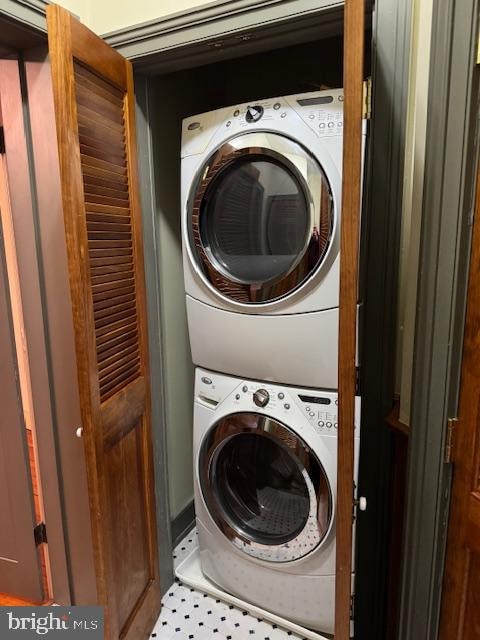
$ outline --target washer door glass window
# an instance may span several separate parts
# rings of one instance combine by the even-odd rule
[[[221,420],[209,433],[203,444],[200,455],[200,475],[203,494],[209,511],[222,532],[238,547],[251,556],[274,562],[285,562],[299,559],[318,547],[328,532],[332,516],[332,497],[325,471],[315,455],[302,440],[286,427],[273,419],[255,413],[238,413]]]
[[[234,301],[249,304],[266,303],[289,295],[310,277],[321,265],[329,246],[333,220],[333,200],[328,182],[318,162],[299,145],[279,134],[251,133],[235,138],[222,146],[201,169],[199,182],[194,192],[190,214],[190,242],[203,276],[219,293]]]

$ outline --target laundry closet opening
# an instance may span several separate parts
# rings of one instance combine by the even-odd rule
[[[149,84],[149,122],[152,133],[155,204],[157,219],[157,243],[161,304],[162,340],[164,380],[164,409],[166,422],[169,495],[174,542],[191,522],[193,490],[192,438],[192,420],[194,367],[192,363],[187,326],[182,259],[181,200],[180,164],[182,120],[187,117],[224,107],[265,99],[321,90],[341,88],[343,83],[343,37],[340,32],[322,39],[233,58],[151,77]],[[371,30],[366,32],[365,63],[365,79],[371,76]],[[232,335],[228,338],[235,342],[236,336]]]

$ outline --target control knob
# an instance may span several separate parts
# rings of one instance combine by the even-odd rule
[[[256,105],[247,107],[246,116],[246,121],[250,123],[259,121],[263,115],[265,109],[260,105]]]
[[[255,404],[260,407],[265,407],[268,403],[270,398],[269,394],[267,390],[262,388],[257,390],[256,390],[253,395],[253,399]]]

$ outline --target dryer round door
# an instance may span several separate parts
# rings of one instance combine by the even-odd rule
[[[331,188],[323,170],[315,158],[300,145],[288,138],[279,134],[266,132],[252,132],[232,138],[211,155],[200,170],[189,201],[188,231],[191,253],[204,280],[216,293],[231,301],[246,305],[264,304],[289,296],[316,273],[324,262],[332,241],[333,219],[333,198]]]
[[[287,562],[300,559],[316,549],[328,535],[333,517],[333,499],[330,484],[324,469],[316,455],[300,437],[275,419],[255,413],[236,413],[223,418],[211,428],[203,440],[199,457],[199,479],[204,500],[210,514],[221,531],[235,546],[248,555],[271,562]]]

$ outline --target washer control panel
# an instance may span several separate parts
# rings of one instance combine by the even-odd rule
[[[338,397],[337,393],[328,392],[322,395],[320,391],[318,395],[309,394],[297,394],[298,403],[309,422],[313,426],[321,433],[325,435],[335,435],[338,430]],[[356,397],[356,405],[355,430],[358,431],[358,424],[360,416],[360,398]]]
[[[249,381],[244,381],[236,390],[233,396],[234,404],[240,406],[244,409],[248,408],[249,400],[251,403],[251,410],[255,410],[255,407],[264,408],[268,406],[269,410],[276,411],[280,410],[281,414],[286,417],[291,413],[292,406],[286,390],[284,391],[264,383]]]
[[[339,429],[338,414],[338,393],[333,391],[283,386],[272,383],[234,378],[225,375],[197,369],[195,387],[195,401],[215,412],[226,400],[229,404],[229,410],[244,412],[262,412],[281,421],[292,428],[299,430],[306,427],[302,415],[319,435],[336,437]],[[355,434],[359,436],[361,397],[355,397]]]

